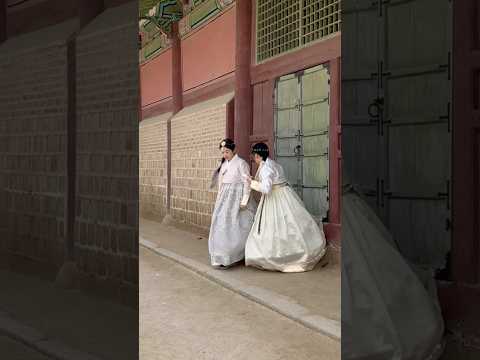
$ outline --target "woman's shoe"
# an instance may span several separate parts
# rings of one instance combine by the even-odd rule
[[[216,265],[212,266],[214,269],[221,270],[225,270],[229,269],[232,265],[226,265],[228,266],[222,265]]]

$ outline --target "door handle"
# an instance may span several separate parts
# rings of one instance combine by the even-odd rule
[[[381,112],[383,108],[384,100],[383,98],[376,98],[368,107],[368,112],[369,116],[373,118],[377,118],[380,116],[380,112]],[[372,112],[375,110],[376,110],[376,112]]]
[[[294,149],[294,152],[296,156],[299,156],[301,151],[301,145],[297,145]]]

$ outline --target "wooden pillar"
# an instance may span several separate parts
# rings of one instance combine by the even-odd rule
[[[480,57],[480,42],[478,38],[478,24],[480,20],[480,6],[477,0],[468,0],[453,3],[454,8],[453,73],[453,180],[452,184],[453,190],[452,204],[453,208],[452,245],[452,274],[453,280],[464,283],[476,284],[480,283],[480,224],[480,197],[480,96],[478,91],[480,79],[478,68]]]
[[[69,262],[74,260],[75,215],[76,175],[76,42],[74,37],[67,44],[67,84],[68,88],[67,95],[68,102],[67,106],[66,143],[65,141],[66,153],[66,168],[67,172],[66,176],[65,193],[65,218],[64,222],[65,236],[65,261]]]
[[[478,69],[480,62],[480,38],[479,34],[480,14],[480,6],[477,0],[452,1],[453,11],[453,52],[452,56],[453,70],[453,103],[451,124],[453,132],[452,210],[453,214],[452,229],[451,281],[440,283],[439,292],[443,315],[447,329],[454,329],[464,339],[480,339],[480,330],[477,323],[480,318],[480,249],[480,87],[480,73]]]
[[[330,185],[329,194],[330,203],[329,222],[333,224],[340,224],[341,185],[341,149],[340,145],[341,123],[340,107],[341,85],[341,76],[340,69],[341,61],[339,57],[330,62],[330,90],[331,94],[330,117],[330,127],[329,146],[330,150],[329,173],[330,173],[329,180]]]
[[[172,24],[171,42],[172,40],[172,89],[173,111],[173,115],[180,111],[183,107],[183,96],[182,73],[182,63],[181,44],[178,25],[178,21]]]
[[[252,0],[240,0],[236,2],[236,36],[235,59],[236,64],[235,71],[235,91],[234,114],[234,137],[239,155],[245,159],[248,159],[250,152],[250,144],[249,139],[252,127],[253,105],[253,93],[251,83],[250,64],[251,66],[251,38],[252,16]]]
[[[0,44],[7,40],[7,1],[5,0],[0,0]]]
[[[233,99],[227,103],[227,109],[226,130],[226,136],[229,138],[234,139],[234,128],[235,120],[234,122],[235,103],[235,99]]]
[[[178,22],[172,24],[171,40],[172,52],[172,100],[173,106],[172,110],[173,116],[183,108],[183,96],[182,73],[182,65],[181,42],[179,33]],[[166,201],[167,215],[170,215],[171,204],[172,186],[171,182],[172,178],[171,163],[172,162],[171,153],[172,136],[171,131],[171,117],[167,122],[167,197]]]

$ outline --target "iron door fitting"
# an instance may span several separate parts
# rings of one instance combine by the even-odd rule
[[[374,119],[379,119],[380,115],[383,110],[384,102],[384,98],[376,98],[368,107],[368,113],[370,117]],[[374,120],[377,121],[379,120]]]
[[[298,158],[301,157],[301,152],[302,148],[301,145],[297,145],[294,149],[294,153]]]

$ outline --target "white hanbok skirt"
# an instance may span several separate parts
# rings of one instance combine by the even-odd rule
[[[240,205],[243,194],[243,184],[223,184],[218,193],[215,206],[212,217],[208,244],[211,263],[214,266],[222,265],[227,266],[244,259],[246,240],[253,223],[256,208],[254,200],[250,198],[246,209],[240,209]]]
[[[268,270],[286,272],[300,272],[312,270],[326,252],[326,242],[324,234],[313,218],[305,208],[302,201],[291,187],[287,185],[275,185],[271,192],[263,195],[260,201],[253,226],[247,239],[245,251],[245,265]]]
[[[410,266],[398,251],[394,242],[387,230],[367,203],[352,189],[347,189],[342,198],[342,359],[351,360],[368,359],[377,360],[417,360],[436,359],[440,354],[443,329],[443,322],[438,304],[435,298],[435,291],[427,291],[432,288],[433,276],[429,283],[423,285],[416,273],[421,271]]]

